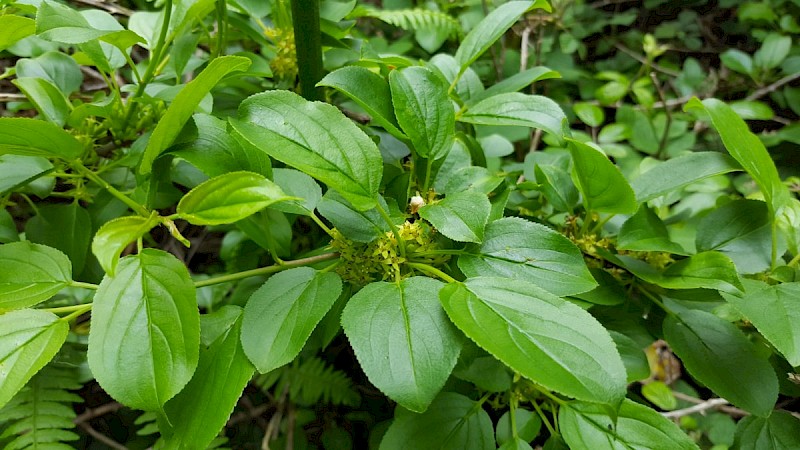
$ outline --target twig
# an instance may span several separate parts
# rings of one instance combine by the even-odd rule
[[[117,402],[109,402],[111,403],[104,404],[95,408],[91,408],[86,410],[75,418],[72,423],[79,424],[84,423],[89,421],[97,417],[103,416],[103,415],[115,412],[124,407],[125,406]]]
[[[648,65],[654,69],[667,75],[675,77],[679,76],[681,73],[664,67],[659,65],[652,61],[650,61],[619,43],[615,43],[614,46],[619,50],[635,59],[641,63]]]
[[[5,102],[23,101],[28,100],[26,96],[22,94],[4,93],[0,93],[0,103]]]
[[[782,78],[771,84],[767,86],[757,90],[745,98],[745,100],[750,101],[755,100],[774,91],[782,86],[800,78],[800,72],[786,76]]]
[[[77,425],[81,428],[87,433],[97,440],[101,442],[107,446],[116,450],[127,450],[127,447],[114,440],[109,437],[104,435],[96,430],[87,423],[82,422]]]
[[[531,30],[530,26],[526,26],[523,30],[521,34],[520,57],[520,73],[526,70],[528,65],[529,53],[528,49]]]
[[[664,108],[666,119],[664,131],[661,137],[657,153],[657,157],[661,158],[666,147],[670,132],[670,128],[672,121],[672,117],[670,108]],[[655,72],[650,72],[650,76],[659,96],[661,103],[666,104],[666,98],[663,87],[661,85]]]
[[[696,413],[701,413],[711,409],[715,409],[721,406],[729,404],[727,400],[720,398],[713,398],[690,407],[678,410],[660,413],[667,418],[678,418],[690,415]]]
[[[747,411],[731,406],[727,405],[718,405],[716,409],[729,415],[738,417],[742,417],[750,415]],[[693,397],[679,392],[673,391],[673,394],[677,399],[686,401],[692,403],[697,404],[701,404],[705,402],[704,400]]]

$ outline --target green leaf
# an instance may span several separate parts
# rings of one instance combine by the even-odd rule
[[[552,100],[543,96],[525,94],[517,92],[511,92],[489,97],[474,105],[462,113],[458,120],[463,122],[481,125],[516,126],[539,128],[559,138],[562,136],[562,122],[566,117],[560,107]],[[505,5],[517,2],[513,1]]]
[[[16,224],[10,213],[3,208],[0,212],[0,244],[4,244],[19,241],[19,234],[17,230]]]
[[[650,408],[625,399],[618,411],[616,421],[608,415],[608,411],[601,406],[582,402],[571,402],[560,408],[558,418],[563,438],[572,450],[614,450],[623,448],[638,449],[652,448],[655,443],[669,443],[669,449],[678,449],[694,450],[699,448],[677,425]]]
[[[368,243],[383,235],[390,230],[388,225],[375,207],[365,211],[359,211],[336,191],[327,191],[317,206],[321,215],[327,219],[347,238],[359,242]],[[379,196],[379,205],[388,211],[388,206],[382,196]]]
[[[690,374],[717,394],[739,407],[759,416],[768,416],[773,410],[778,394],[778,383],[774,370],[767,360],[751,341],[734,325],[710,313],[697,310],[687,310],[667,317],[663,325],[664,337]]]
[[[295,359],[313,331],[337,299],[342,289],[341,279],[335,273],[319,272],[307,267],[299,267],[273,275],[262,287],[252,294],[245,308],[242,323],[242,346],[246,354],[261,373],[266,373],[282,366]]]
[[[590,145],[573,140],[569,140],[569,148],[573,160],[576,185],[583,195],[583,201],[587,210],[597,212],[630,214],[636,212],[638,205],[634,192],[618,168],[600,151]]]
[[[390,72],[389,81],[395,113],[399,124],[412,143],[419,156],[435,160],[444,157],[452,148],[455,131],[455,114],[452,103],[447,92],[448,87],[443,79],[424,67],[415,66],[402,69],[397,69]]]
[[[321,181],[337,191],[359,210],[366,210],[375,207],[383,169],[382,157],[375,143],[337,109],[331,105],[318,102],[308,102],[296,94],[286,91],[271,91],[249,97],[239,107],[240,121],[231,121],[232,129],[243,138],[273,157],[302,171]]]
[[[137,240],[159,223],[157,215],[153,214],[149,217],[135,216],[120,217],[106,222],[97,232],[92,241],[91,250],[105,272],[113,276],[121,253],[130,243]]]
[[[460,336],[447,318],[439,302],[437,293],[444,284],[428,277],[410,277],[399,283],[377,282],[369,284],[350,299],[342,314],[342,325],[361,366],[370,381],[384,393],[407,409],[418,412],[425,411],[441,389],[456,363],[461,347]]]
[[[789,36],[785,36],[775,33],[769,33],[765,39],[761,47],[754,53],[753,58],[754,65],[763,70],[768,70],[778,67],[784,61],[791,51],[792,45],[792,38]]]
[[[273,204],[270,208],[280,211],[288,213],[310,216],[313,212],[322,198],[322,192],[321,188],[314,179],[302,172],[291,169],[279,168],[273,170],[273,181],[288,195],[299,199],[286,201]]]
[[[514,25],[520,16],[530,9],[537,7],[550,11],[548,2],[537,0],[535,1],[511,1],[500,6],[491,12],[468,33],[457,50],[455,58],[460,65],[462,72],[497,41],[506,31]]]
[[[725,300],[732,304],[787,360],[793,366],[800,366],[800,302],[796,299],[800,298],[800,283],[795,282],[769,286],[753,281],[747,281],[745,285],[747,289],[744,295],[729,295],[722,293]]]
[[[473,190],[467,190],[447,195],[443,200],[421,207],[418,214],[430,223],[445,236],[455,241],[480,243],[484,237],[484,232],[491,210],[491,204],[486,194]]]
[[[401,139],[406,137],[400,129],[394,114],[390,89],[387,80],[381,76],[364,67],[354,66],[346,66],[329,73],[317,85],[331,87],[342,93],[357,103],[370,116],[371,120],[394,136]]]
[[[645,353],[639,344],[629,337],[621,333],[613,331],[608,331],[614,341],[619,352],[626,370],[628,383],[631,383],[647,379],[651,373],[650,367]]]
[[[185,266],[171,254],[156,249],[144,249],[140,254],[128,256],[120,260],[116,275],[104,277],[94,298],[91,327],[88,344],[88,361],[93,374],[105,391],[118,401],[132,408],[157,412],[189,382],[198,364],[199,332],[199,318],[194,285]]]
[[[573,110],[580,120],[591,127],[599,127],[605,121],[605,115],[603,109],[596,105],[584,102],[581,102],[573,104]]]
[[[62,92],[51,82],[41,78],[19,77],[12,81],[15,86],[25,95],[44,119],[60,127],[63,127],[72,108]]]
[[[0,193],[13,192],[20,190],[27,192],[32,192],[41,197],[46,197],[52,190],[55,184],[54,177],[44,177],[54,171],[54,166],[48,159],[37,156],[24,156],[12,154],[0,154]]]
[[[444,450],[495,450],[492,422],[489,416],[480,404],[462,395],[450,392],[444,392],[433,402],[425,413],[419,414],[397,412],[396,417],[386,432],[380,445],[380,450],[405,450],[409,448],[409,443],[414,443],[414,447]]]
[[[741,449],[764,450],[788,450],[800,448],[800,436],[797,432],[800,425],[797,418],[784,411],[776,411],[767,418],[748,416],[738,422],[736,429],[734,448]]]
[[[667,252],[681,255],[687,252],[679,245],[671,241],[667,228],[655,212],[645,205],[642,205],[636,213],[627,220],[620,229],[618,237],[617,248],[625,250],[640,251],[648,252],[652,251]]]
[[[70,160],[78,158],[84,151],[84,146],[73,136],[54,124],[40,120],[25,118],[0,118],[0,154],[10,154],[30,156],[37,156]]]
[[[242,309],[235,306],[227,305],[212,314],[201,316],[201,332],[205,338],[201,344],[197,369],[191,380],[179,394],[166,403],[164,409],[170,424],[160,424],[165,437],[163,443],[165,449],[205,449],[225,425],[245,387],[254,373],[254,368],[245,355],[240,345],[240,334],[242,326]]]
[[[728,257],[721,253],[713,251],[696,254],[672,264],[662,273],[653,268],[645,262],[626,256],[620,256],[616,257],[623,266],[635,275],[647,282],[669,289],[693,289],[697,288],[714,289],[732,294],[736,294],[743,290],[735,265]]]
[[[750,175],[759,186],[770,208],[770,216],[774,216],[781,208],[789,203],[790,197],[787,187],[783,184],[770,155],[759,138],[749,130],[746,123],[734,112],[730,106],[719,100],[711,98],[701,101],[694,97],[683,108],[688,111],[695,110],[705,111],[710,117],[711,123],[720,135],[723,143],[729,152]]]
[[[62,289],[70,284],[72,280],[71,264],[67,256],[53,248],[25,241],[6,244],[0,246],[0,273],[0,311],[23,308],[35,305],[50,298]]]
[[[542,425],[542,420],[540,416],[535,413],[522,408],[515,409],[516,434],[523,442],[532,442],[538,435]],[[512,429],[510,417],[510,411],[506,411],[499,419],[496,428],[496,440],[499,445],[503,445],[513,440],[514,436]]]
[[[558,296],[574,295],[591,290],[597,285],[585,264],[580,250],[564,236],[548,227],[521,219],[508,217],[491,222],[486,227],[483,244],[476,248],[477,254],[463,255],[458,258],[458,266],[467,277],[486,276],[498,276],[532,282]]]
[[[768,206],[763,201],[742,199],[732,201],[713,210],[701,219],[697,227],[696,246],[698,251],[717,250],[729,256],[736,265],[739,272],[745,274],[761,272],[769,268],[771,260],[771,232]]]
[[[262,175],[251,172],[239,171],[217,176],[202,183],[183,196],[177,206],[177,212],[180,217],[195,225],[216,225],[237,222],[257,212],[274,203],[294,199],[285,194],[279,186]]]
[[[753,60],[748,54],[736,49],[728,49],[720,54],[720,59],[723,65],[736,72],[743,74],[752,76],[754,74],[753,67]]]
[[[252,62],[246,57],[227,55],[213,59],[204,70],[185,86],[181,90],[170,105],[165,114],[161,117],[150,138],[141,160],[139,170],[142,175],[146,175],[151,172],[153,163],[158,156],[171,145],[204,97],[227,75],[233,72],[246,70]]]
[[[35,31],[35,21],[29,18],[10,14],[5,14],[0,17],[0,29],[4,31],[0,35],[0,51],[3,51],[25,37],[32,35]]]
[[[38,209],[38,214],[30,219],[25,225],[26,238],[32,242],[55,248],[65,253],[72,263],[72,272],[78,274],[83,270],[90,243],[92,226],[89,213],[76,202],[69,204],[42,205]]]
[[[626,374],[621,358],[608,332],[589,313],[577,306],[553,295],[526,281],[482,277],[468,279],[464,284],[450,284],[441,290],[440,299],[450,319],[473,341],[523,376],[549,389],[574,398],[616,406],[626,395]]]
[[[731,157],[722,153],[710,152],[692,153],[665,161],[639,175],[630,185],[636,193],[637,202],[644,202],[681,188],[699,180],[726,173],[741,170],[741,166]]]
[[[469,98],[466,103],[469,107],[485,99],[496,95],[505,93],[516,92],[524,88],[537,81],[546,79],[561,78],[561,76],[558,72],[543,66],[537,66],[515,74],[496,83],[482,91],[477,93]]]
[[[29,380],[53,358],[66,340],[69,330],[68,322],[61,320],[54,314],[38,310],[25,309],[0,314],[0,408],[6,404]]]
[[[33,59],[24,58],[17,61],[15,66],[17,77],[28,77],[41,78],[49,81],[59,89],[63,94],[68,95],[78,90],[83,82],[83,75],[77,62],[71,57],[66,54],[59,52],[51,51],[43,54]]]
[[[662,381],[654,381],[643,385],[641,390],[642,396],[662,410],[673,410],[677,408],[677,400],[673,393],[671,388],[667,384]]]
[[[559,211],[571,212],[577,204],[579,200],[579,194],[570,176],[566,171],[555,165],[535,164],[534,169],[536,180],[540,185],[542,192],[550,203]]]

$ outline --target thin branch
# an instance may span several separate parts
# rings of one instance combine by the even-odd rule
[[[697,413],[702,413],[708,410],[717,408],[730,403],[726,400],[721,398],[713,398],[690,407],[678,410],[660,413],[665,417],[673,419],[682,417]]]
[[[718,405],[716,409],[729,415],[738,417],[742,417],[750,415],[747,411],[731,406],[727,405]],[[692,403],[696,404],[700,404],[705,403],[705,401],[679,392],[673,391],[673,394],[677,399],[686,401]]]
[[[679,76],[681,73],[664,67],[659,65],[652,61],[648,61],[647,59],[619,43],[615,43],[614,46],[619,50],[640,62],[640,63],[648,65],[654,69],[667,75],[675,77]]]
[[[755,100],[762,97],[795,80],[800,79],[800,71],[782,78],[771,84],[767,86],[757,90],[745,98],[745,100],[750,101]]]
[[[113,3],[108,3],[104,1],[100,0],[75,0],[76,2],[95,7],[96,8],[104,10],[112,14],[123,15],[128,17],[132,15],[133,11],[127,8],[118,5]]]
[[[104,435],[96,430],[87,423],[82,422],[77,425],[95,439],[101,442],[110,448],[117,450],[127,450],[129,449],[125,446],[107,436]]]
[[[78,424],[84,423],[89,421],[97,417],[103,416],[103,415],[115,412],[124,407],[125,406],[117,402],[112,402],[93,408],[87,409],[73,420],[73,423]]]

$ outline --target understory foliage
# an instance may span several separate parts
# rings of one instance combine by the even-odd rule
[[[12,0],[0,3],[0,274],[0,446],[7,448],[143,448],[610,449],[627,448],[800,449],[800,176],[797,172],[800,105],[800,5],[794,1],[597,2],[546,0],[427,2],[192,0],[116,3]]]

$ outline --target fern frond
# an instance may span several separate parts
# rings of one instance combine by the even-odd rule
[[[412,9],[390,10],[381,10],[365,8],[359,11],[362,16],[374,18],[407,31],[417,31],[423,29],[435,29],[444,31],[451,37],[459,37],[462,32],[461,26],[458,20],[451,16],[442,12],[416,8]]]
[[[335,405],[358,406],[360,402],[360,396],[353,386],[352,380],[343,372],[335,369],[319,358],[311,357],[299,364],[296,360],[293,364],[260,376],[255,379],[255,384],[263,390],[268,390],[277,383],[276,392],[280,393],[287,388],[289,396],[294,402],[304,405],[311,405],[322,402]]]
[[[79,436],[72,431],[75,427],[74,421],[76,414],[71,404],[82,402],[81,397],[67,391],[81,388],[76,370],[51,363],[33,377],[23,389],[19,391],[11,401],[0,410],[0,443],[5,443],[5,450],[13,450],[33,448],[40,449],[72,449],[65,442],[77,440]]]
[[[145,412],[139,416],[135,419],[134,424],[138,426],[136,434],[140,436],[147,436],[155,434],[159,432],[157,421],[157,416],[155,412]]]

